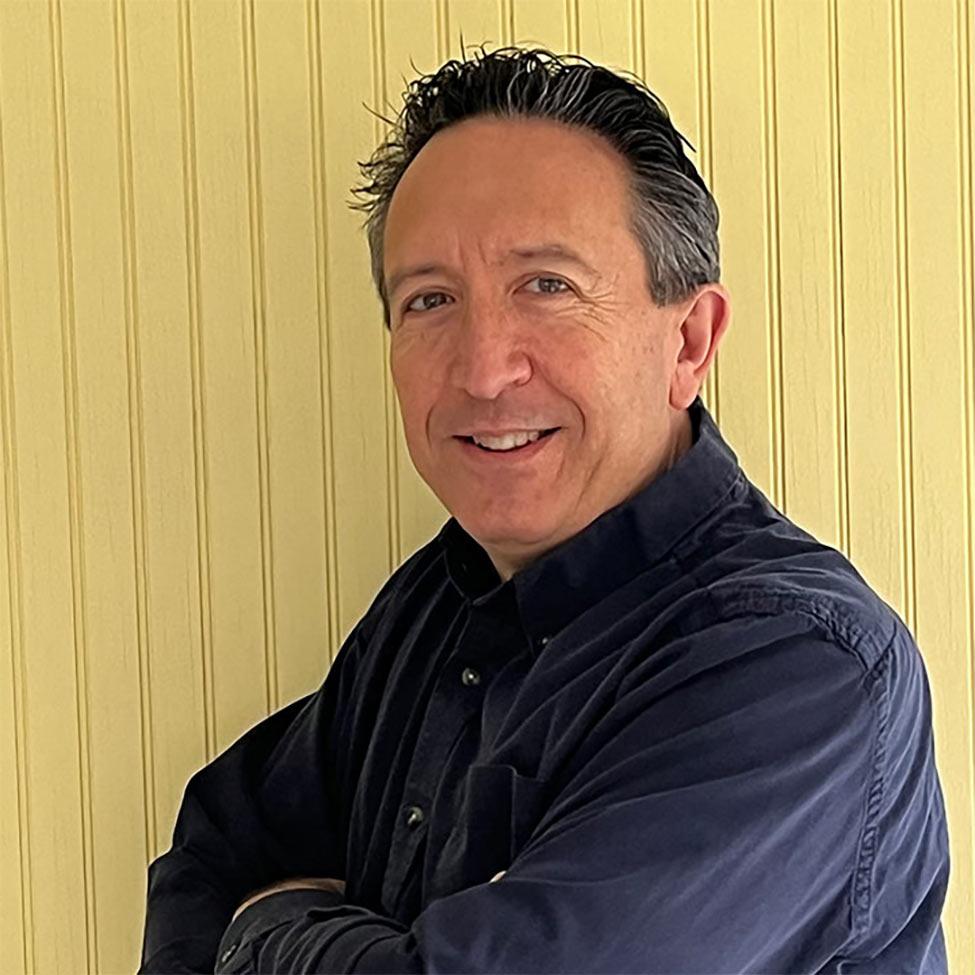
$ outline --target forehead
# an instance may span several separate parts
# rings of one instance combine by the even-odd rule
[[[627,214],[628,169],[624,160],[608,142],[596,133],[549,120],[476,118],[465,120],[440,132],[424,146],[402,176],[392,198],[386,222],[384,244],[387,272],[391,264],[431,257],[430,249],[477,238],[486,249],[483,257],[487,262],[501,261],[512,248],[528,242],[558,241],[572,247],[623,227]]]

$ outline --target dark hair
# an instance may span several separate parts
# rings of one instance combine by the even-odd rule
[[[358,163],[363,176],[372,175],[372,182],[351,192],[375,197],[364,203],[349,203],[351,209],[370,211],[365,221],[374,283],[383,305],[385,326],[390,329],[390,312],[383,271],[383,236],[391,198],[405,170],[430,138],[452,124],[474,116],[546,118],[589,129],[603,136],[630,163],[632,203],[630,229],[645,254],[648,292],[658,308],[687,299],[701,285],[720,280],[717,204],[693,164],[684,154],[681,141],[694,148],[674,127],[664,104],[638,79],[631,81],[576,54],[560,57],[545,49],[502,48],[486,55],[481,45],[481,60],[445,62],[436,73],[409,83],[404,107],[393,124],[393,131],[367,163]],[[584,64],[566,63],[570,57]]]

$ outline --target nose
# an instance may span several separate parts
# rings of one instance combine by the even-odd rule
[[[524,348],[524,336],[515,322],[502,313],[494,310],[480,311],[465,311],[459,322],[452,352],[450,376],[452,384],[474,398],[494,400],[509,386],[523,385],[530,379],[532,372],[531,360]]]

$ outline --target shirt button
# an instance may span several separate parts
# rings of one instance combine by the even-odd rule
[[[550,637],[548,636],[544,636],[539,640],[540,645],[544,647],[549,641],[550,643]]]
[[[407,809],[406,825],[412,828],[415,828],[423,822],[424,816],[423,810],[418,806],[412,806]]]
[[[236,950],[239,944],[235,942],[224,951],[220,958],[220,964],[223,964],[227,962]]]
[[[462,673],[462,681],[465,686],[476,685],[480,683],[480,676],[477,671],[467,666]]]

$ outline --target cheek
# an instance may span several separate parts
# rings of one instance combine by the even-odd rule
[[[647,422],[654,409],[654,391],[658,384],[658,378],[649,361],[637,355],[636,349],[625,352],[616,351],[610,357],[605,354],[597,361],[589,360],[585,380],[580,376],[578,402],[583,415],[585,433],[592,448],[598,452],[616,453],[621,450],[627,453],[634,445],[643,441]]]
[[[572,389],[577,391],[577,399],[581,409],[589,414],[593,424],[601,425],[611,419],[627,396],[627,392],[632,383],[631,377],[635,366],[633,359],[617,350],[588,349],[574,357],[569,374]]]
[[[441,384],[438,374],[430,361],[421,356],[412,354],[417,350],[410,350],[410,354],[399,352],[394,356],[391,352],[390,370],[408,444],[423,450],[427,442],[431,415],[440,394]]]

